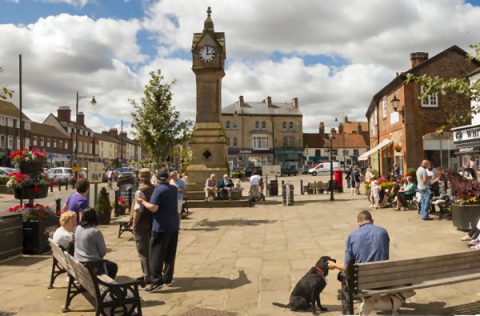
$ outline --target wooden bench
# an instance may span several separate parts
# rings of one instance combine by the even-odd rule
[[[67,272],[68,268],[68,267],[63,251],[59,245],[50,238],[49,237],[48,241],[52,251],[52,267],[50,280],[49,289],[52,289],[55,279],[60,275]]]
[[[309,194],[323,194],[324,192],[328,190],[328,184],[318,181],[319,182],[310,183],[306,184],[308,185],[304,187],[304,191],[306,191],[308,195]]]
[[[342,310],[344,314],[354,314],[353,301],[372,296],[377,296],[409,290],[420,289],[480,279],[480,251],[468,251],[458,253],[411,259],[386,261],[356,264],[350,262],[347,269],[346,280],[346,284],[339,292],[339,299],[342,300]]]
[[[130,219],[130,218],[129,214],[128,216],[123,216],[115,220],[114,223],[119,224],[119,228],[118,237],[119,239],[123,233],[127,231],[133,233],[133,230]]]
[[[63,252],[68,268],[69,280],[65,306],[63,311],[68,312],[71,301],[77,295],[82,293],[95,308],[95,315],[142,315],[141,306],[141,302],[138,289],[138,286],[144,283],[141,281],[134,281],[118,283],[105,274],[101,275],[95,275],[92,270],[86,267],[71,256],[67,252]]]

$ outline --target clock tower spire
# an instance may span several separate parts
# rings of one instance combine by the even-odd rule
[[[225,74],[224,69],[224,61],[226,57],[225,42],[225,33],[214,31],[214,25],[211,15],[212,11],[209,6],[202,33],[194,33],[192,44],[192,69],[196,77],[196,121],[189,144],[192,150],[192,159],[187,171],[189,178],[189,191],[203,191],[206,179],[214,172],[218,176],[228,173],[227,144],[223,128],[220,122],[221,108],[221,81]]]

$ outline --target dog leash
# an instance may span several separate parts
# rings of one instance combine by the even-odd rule
[[[324,276],[325,276],[325,272],[320,268],[316,266],[313,268],[318,272],[322,274]]]

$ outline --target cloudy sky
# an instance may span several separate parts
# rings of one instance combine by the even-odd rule
[[[39,122],[61,105],[70,105],[74,111],[76,90],[83,96],[95,95],[98,103],[93,109],[87,100],[81,100],[80,110],[86,112],[88,124],[97,131],[110,127],[118,127],[121,119],[130,122],[129,98],[140,99],[150,71],[160,68],[168,81],[175,80],[174,103],[185,118],[195,118],[195,78],[191,68],[191,49],[192,33],[202,31],[207,7],[212,5],[215,30],[226,33],[227,54],[226,75],[223,80],[222,106],[227,106],[243,95],[246,101],[259,101],[270,95],[274,101],[286,102],[297,96],[304,116],[304,132],[316,131],[320,120],[333,127],[335,117],[347,115],[352,119],[365,120],[365,113],[371,97],[395,76],[396,71],[404,71],[410,68],[409,53],[419,51],[427,52],[432,56],[455,44],[466,50],[480,39],[480,0],[164,0],[0,0],[0,66],[4,71],[0,75],[0,83],[18,92],[18,54],[23,56],[23,101],[26,114]],[[18,93],[11,100],[18,104]]]

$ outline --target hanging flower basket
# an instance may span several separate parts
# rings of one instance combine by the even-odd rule
[[[19,164],[19,168],[21,173],[26,174],[30,174],[39,173],[43,171],[42,166],[43,168],[44,162],[44,161],[40,159],[34,159],[36,160],[28,161],[21,161]]]
[[[394,148],[396,152],[400,152],[402,150],[402,146],[398,144],[396,144],[395,143]]]
[[[38,151],[34,148],[30,149],[25,148],[22,150],[18,150],[11,153],[9,157],[14,163],[14,164],[20,168],[21,173],[28,174],[43,172],[41,169],[47,160],[47,153],[44,151]]]
[[[15,198],[18,199],[24,199],[28,200],[35,199],[39,199],[47,197],[48,193],[48,186],[32,186],[28,187],[21,187],[14,189]]]

